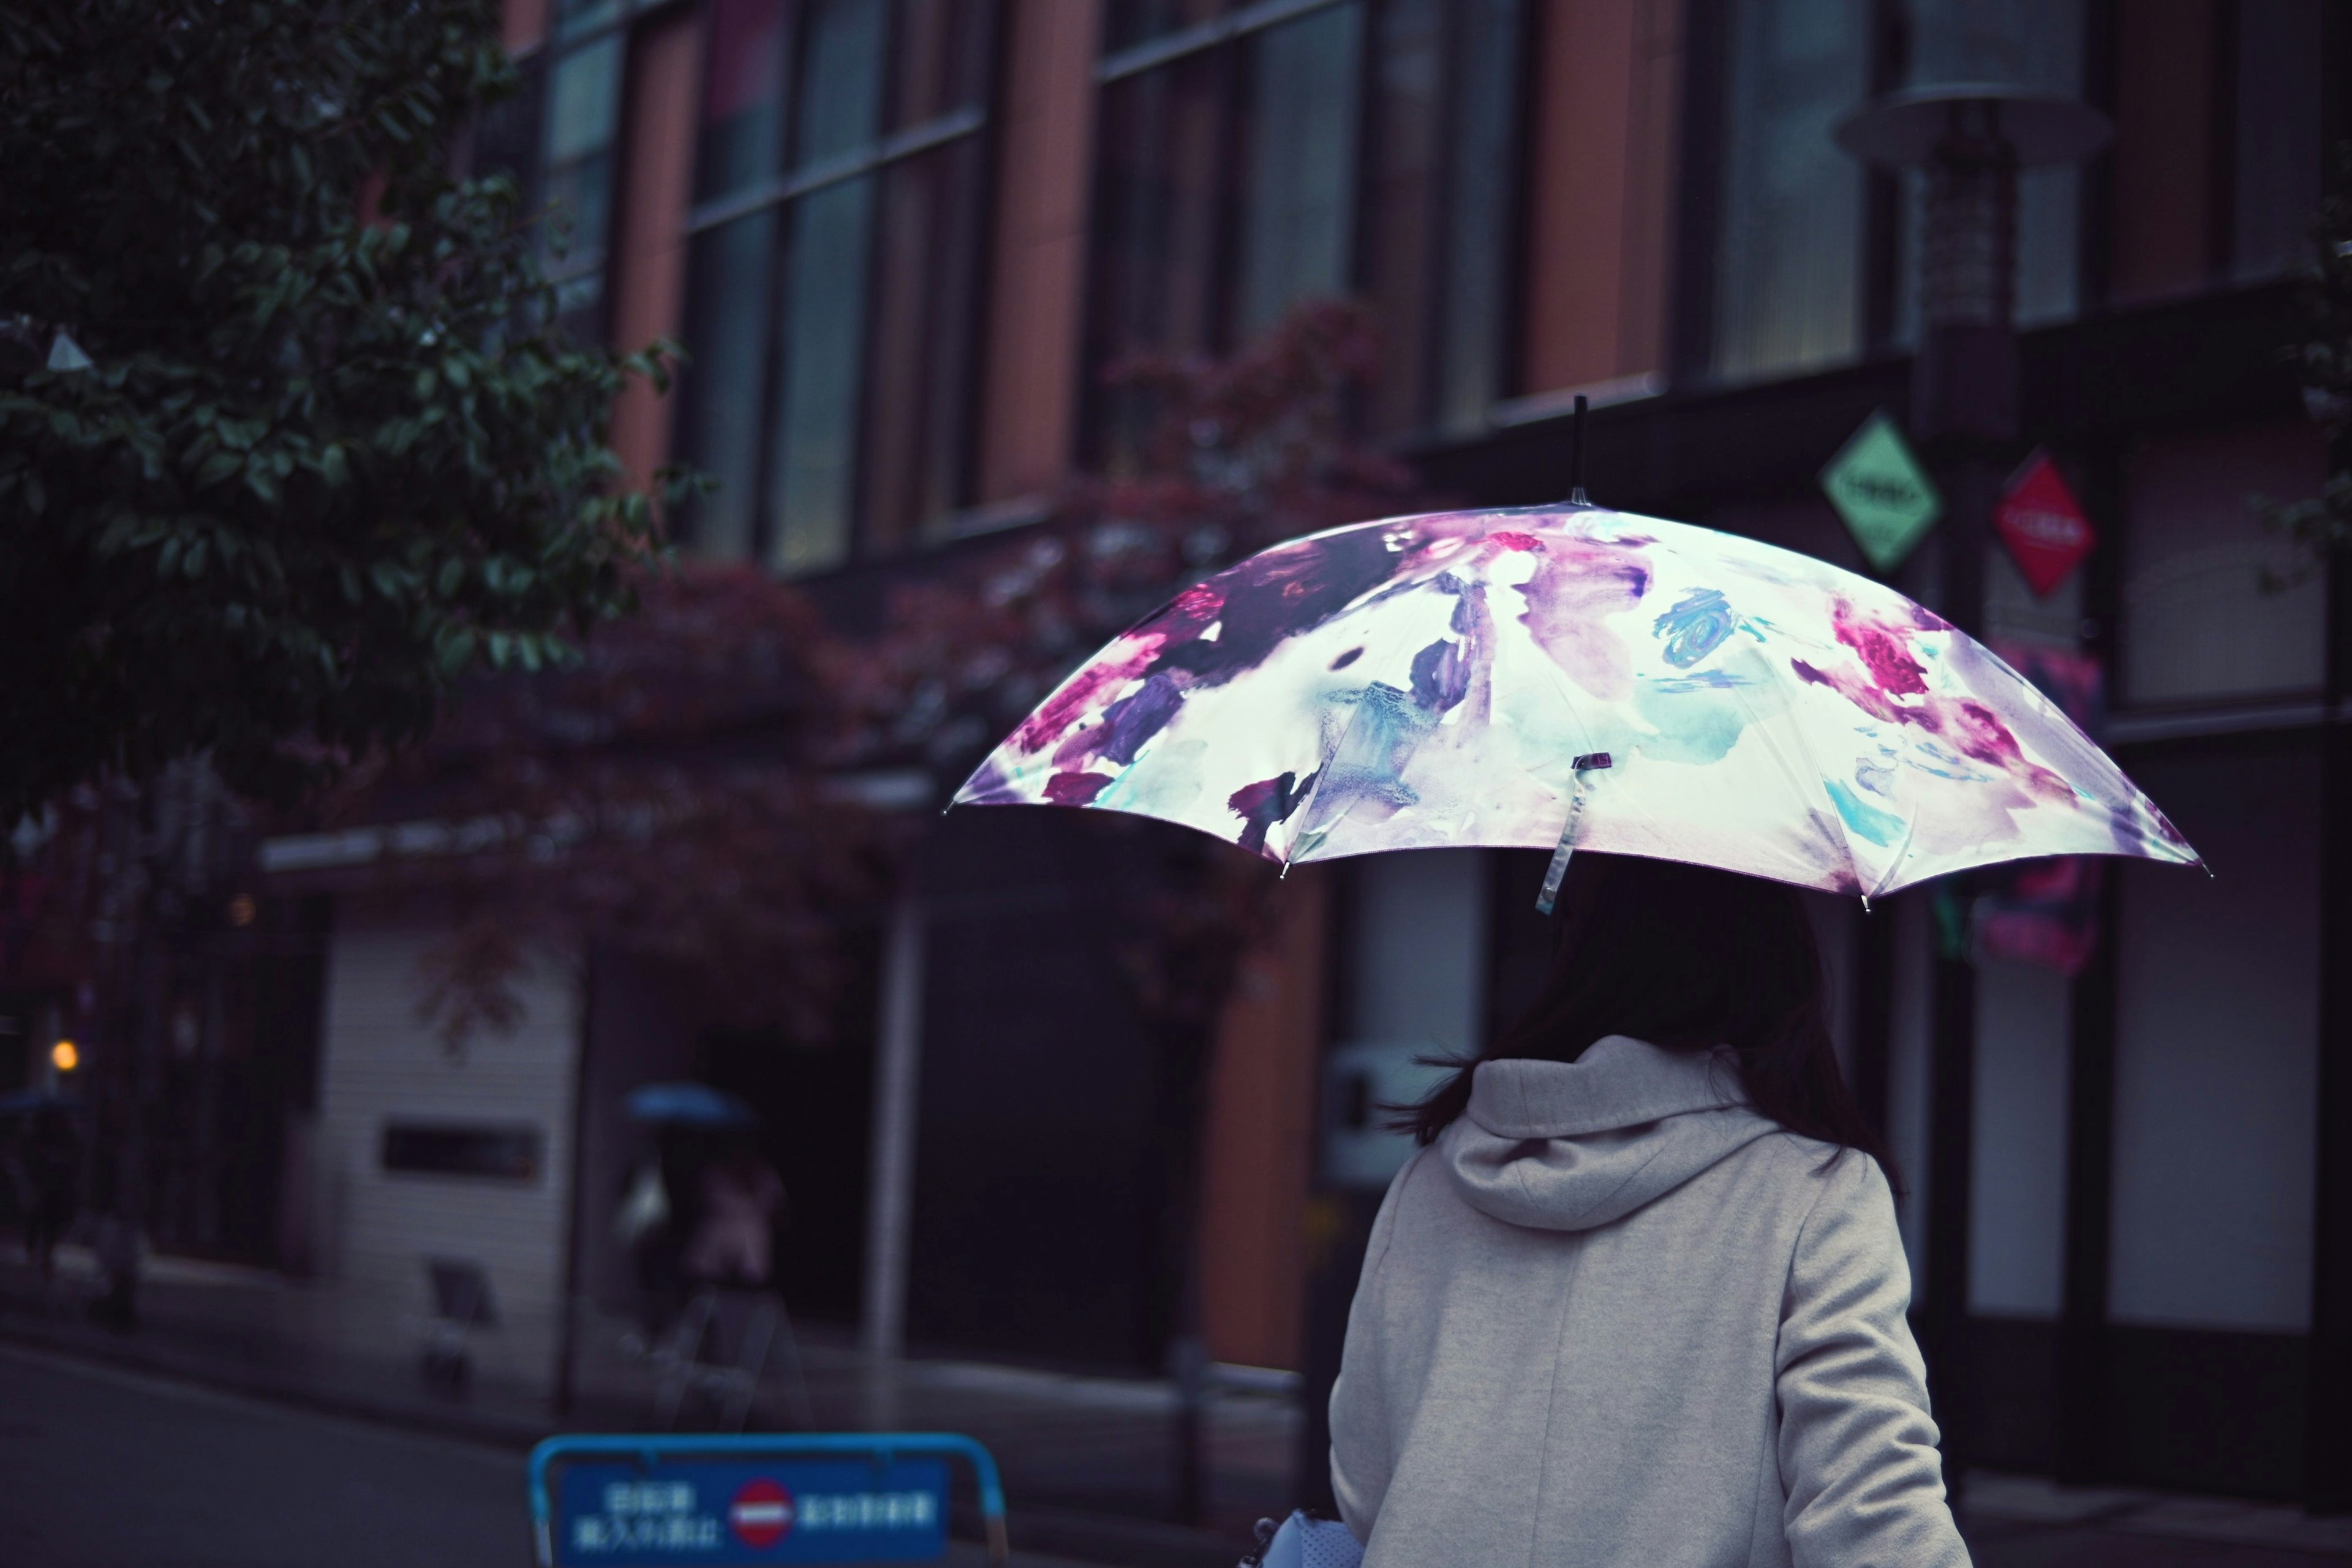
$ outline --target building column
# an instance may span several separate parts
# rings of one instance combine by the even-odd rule
[[[2061,1297],[2053,1415],[2053,1475],[2061,1484],[2085,1485],[2104,1480],[2116,1099],[2123,866],[2105,866],[2092,957],[2073,984]],[[2101,537],[2084,566],[2084,646],[2101,663],[2107,689],[2113,691],[2126,518],[2119,454],[2111,447],[2085,462],[2086,500]]]
[[[2343,707],[2352,686],[2352,565],[2339,553],[2331,560],[2328,573],[2326,721],[2323,726],[2321,775],[2319,1046],[2315,1201],[2305,1499],[2315,1512],[2352,1512],[2352,1426],[2344,1416],[2352,1406],[2352,726],[2344,722]]]
[[[896,1424],[898,1360],[903,1353],[919,1100],[925,933],[920,894],[909,871],[889,911],[880,981],[880,1016],[877,1041],[866,1243],[866,1268],[860,1343],[866,1361],[864,1417],[871,1429],[887,1429]]]

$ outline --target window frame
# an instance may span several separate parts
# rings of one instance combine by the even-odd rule
[[[605,0],[612,13],[574,32],[565,32],[562,0],[551,0],[544,33],[510,56],[518,70],[528,79],[520,95],[533,110],[530,128],[530,164],[523,195],[525,212],[542,224],[553,216],[549,190],[548,117],[552,111],[555,74],[566,58],[614,37],[620,41],[614,89],[612,166],[604,225],[596,238],[593,264],[566,268],[551,247],[542,253],[542,267],[549,284],[560,292],[566,283],[593,273],[599,278],[594,305],[579,319],[597,343],[608,342],[612,322],[611,272],[625,201],[625,173],[635,120],[631,67],[636,52],[635,33],[646,19],[680,6],[686,0]]]
[[[1001,125],[1009,5],[1006,0],[980,0],[987,8],[978,29],[985,55],[979,68],[980,100],[874,139],[859,149],[770,174],[730,193],[692,201],[678,236],[685,247],[731,224],[770,214],[774,246],[761,286],[765,291],[757,385],[759,431],[750,481],[753,495],[746,562],[803,582],[953,542],[953,520],[971,506],[978,456],[981,397],[985,383],[995,215],[1001,183]],[[782,396],[790,349],[782,351],[777,313],[789,275],[788,238],[793,204],[857,179],[886,176],[897,165],[969,139],[976,140],[980,185],[972,254],[961,261],[976,305],[965,331],[961,429],[954,433],[953,509],[927,526],[918,525],[888,548],[878,547],[872,527],[866,455],[872,434],[867,400],[875,346],[886,204],[877,199],[866,218],[865,275],[857,327],[859,385],[852,417],[855,428],[848,538],[840,560],[789,572],[781,562],[782,520],[772,502],[780,454],[772,422]],[[800,64],[806,0],[792,0],[787,75]],[[899,8],[886,0],[888,34],[881,68],[887,76],[898,58]],[[707,78],[697,81],[696,188],[701,185],[707,152],[699,129]],[[795,79],[783,89],[784,145],[789,149],[798,84]],[[697,20],[708,39],[713,0],[700,0]],[[694,412],[691,397],[680,406],[681,416]],[[688,520],[686,542],[693,548],[693,524]],[[677,0],[638,0],[638,4],[671,4]]]
[[[1858,365],[1910,356],[1916,347],[1900,336],[1901,269],[1906,265],[1905,174],[1895,171],[1857,165],[1861,200],[1856,237],[1855,352],[1843,360],[1754,376],[1726,377],[1717,370],[1717,275],[1724,222],[1726,139],[1730,132],[1733,8],[1740,0],[1688,0],[1678,136],[1680,148],[1667,362],[1674,384],[1700,389],[1755,385],[1839,374]],[[2109,153],[2081,164],[2076,207],[2074,310],[2061,321],[2036,323],[2027,331],[2078,321],[2104,308],[2107,296]],[[1866,101],[1906,86],[1913,56],[1912,24],[1905,0],[1867,0]],[[2081,99],[2112,116],[2114,35],[2122,8],[2117,0],[2084,0]]]
[[[1097,308],[1108,245],[1103,94],[1136,78],[1233,49],[1266,32],[1346,5],[1360,4],[1362,36],[1355,85],[1352,183],[1343,249],[1347,275],[1342,297],[1362,300],[1370,288],[1376,249],[1371,221],[1381,174],[1376,126],[1385,0],[1251,0],[1204,20],[1098,55],[1093,71],[1097,107],[1089,185],[1091,193],[1077,404],[1082,412],[1076,444],[1083,461],[1099,463],[1104,457],[1105,418],[1097,379],[1111,356]],[[1438,405],[1444,364],[1434,345],[1448,329],[1443,316],[1453,258],[1445,242],[1457,195],[1454,157],[1462,132],[1458,106],[1465,25],[1449,0],[1436,0],[1436,124],[1429,154],[1427,209],[1432,216],[1416,239],[1422,261],[1412,289],[1412,418],[1388,437],[1407,448],[1484,433],[1444,426]],[[1517,0],[1506,138],[1510,163],[1499,177],[1507,194],[1496,239],[1505,253],[1488,323],[1496,352],[1480,419],[1515,391],[1525,350],[1516,328],[1524,319],[1535,50],[1539,7],[1535,0]],[[1216,153],[1220,199],[1213,246],[1215,276],[1208,280],[1213,353],[1231,353],[1243,225],[1236,209],[1244,171],[1243,61],[1234,54],[1221,65],[1227,76]]]

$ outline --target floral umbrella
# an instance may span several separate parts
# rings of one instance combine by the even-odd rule
[[[1199,584],[1118,638],[1067,679],[972,774],[956,804],[1044,804],[1133,812],[1193,826],[1285,864],[1382,851],[1464,845],[1557,848],[1546,902],[1573,847],[1677,859],[1870,898],[1966,868],[2040,855],[2116,854],[2196,864],[2195,851],[2116,764],[2031,685],[1988,649],[1892,589],[1810,557],[1710,530],[1583,506],[1428,514],[1339,528],[1271,548]]]

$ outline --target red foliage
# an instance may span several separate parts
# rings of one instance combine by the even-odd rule
[[[906,578],[892,592],[884,635],[855,662],[845,698],[853,722],[848,751],[866,765],[921,761],[950,788],[1080,661],[1129,626],[1220,568],[1286,538],[1417,508],[1410,472],[1351,434],[1352,410],[1378,367],[1378,331],[1369,310],[1334,300],[1303,305],[1230,361],[1137,359],[1112,373],[1118,383],[1148,393],[1158,415],[1129,473],[1075,479],[1046,521],[992,548],[976,549],[933,574]],[[1264,860],[1181,829],[1111,816],[1091,824],[1106,832],[1156,831],[1169,847],[1157,885],[1125,889],[1132,928],[1118,945],[1142,1021],[1198,1050],[1223,1004],[1241,950],[1260,928],[1274,877]]]
[[[1074,479],[1047,520],[999,545],[972,551],[938,573],[908,576],[893,590],[884,634],[856,665],[845,698],[854,720],[850,751],[863,762],[919,759],[943,773],[969,768],[1087,655],[1195,580],[1283,539],[1413,508],[1410,474],[1391,458],[1349,435],[1350,409],[1378,365],[1378,335],[1369,311],[1352,303],[1305,304],[1230,361],[1135,359],[1111,373],[1119,384],[1146,393],[1158,415],[1129,474]]]
[[[520,1006],[511,985],[533,950],[571,956],[610,951],[648,955],[718,982],[729,1012],[810,1038],[823,1035],[838,976],[832,930],[843,911],[875,897],[881,879],[882,823],[827,790],[824,774],[839,746],[837,647],[802,594],[750,565],[688,565],[645,580],[638,614],[596,630],[575,668],[477,682],[428,743],[396,761],[334,805],[340,818],[434,825],[422,837],[436,853],[381,860],[368,874],[373,886],[427,884],[457,893],[459,920],[427,956],[427,1014],[455,1045],[478,1026],[510,1026]]]
[[[1117,374],[1160,412],[1133,474],[1074,480],[1049,518],[1017,536],[907,572],[893,588],[882,634],[853,647],[829,634],[804,595],[751,566],[691,565],[645,581],[641,614],[597,629],[577,668],[477,682],[428,744],[381,771],[338,804],[344,818],[442,825],[436,854],[381,863],[373,879],[457,888],[465,912],[430,958],[430,1014],[452,1040],[514,1017],[512,982],[530,951],[646,952],[711,976],[745,1020],[819,1035],[835,993],[838,917],[879,894],[896,845],[892,824],[835,798],[824,780],[841,770],[921,763],[950,786],[1077,661],[1190,583],[1281,538],[1407,509],[1405,470],[1348,436],[1349,405],[1376,365],[1377,337],[1360,308],[1337,303],[1305,307],[1230,362],[1137,361]],[[1166,877],[1131,892],[1133,931],[1119,950],[1146,1023],[1198,1037],[1214,1016],[1268,885],[1262,862],[1170,828]]]

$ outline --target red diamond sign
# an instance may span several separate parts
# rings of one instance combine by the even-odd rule
[[[2079,565],[2095,546],[2097,536],[2047,451],[2037,450],[2011,479],[1995,512],[1994,526],[2034,595],[2046,598]]]

